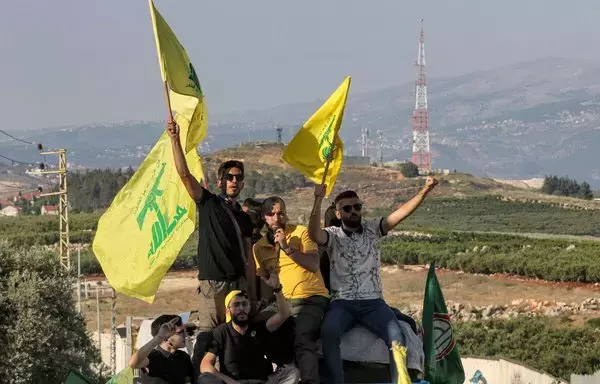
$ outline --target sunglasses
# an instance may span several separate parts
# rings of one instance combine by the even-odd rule
[[[228,173],[223,175],[223,179],[227,180],[228,181],[233,181],[234,177],[236,178],[237,182],[240,182],[244,180],[244,175],[242,174],[232,174]]]
[[[362,210],[363,204],[361,203],[356,203],[353,205],[345,205],[342,207],[341,207],[344,212],[349,213],[353,210],[351,209],[353,209],[358,212]]]

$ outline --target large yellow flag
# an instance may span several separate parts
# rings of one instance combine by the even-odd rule
[[[110,284],[119,292],[152,303],[161,281],[195,227],[196,207],[180,180],[174,164],[170,139],[165,131],[128,183],[121,189],[106,212],[101,217],[93,244],[93,249]],[[177,113],[175,118],[180,128],[180,135],[190,171],[200,180],[204,176],[196,147],[206,135],[206,117],[204,100],[196,73],[183,48],[172,31],[150,1],[150,5],[162,76],[170,87],[171,105]]]
[[[321,184],[328,158],[331,158],[325,181],[327,185],[327,196],[331,193],[341,167],[343,159],[343,143],[338,133],[341,126],[351,79],[349,75],[338,88],[331,95],[325,103],[311,116],[284,150],[282,158],[290,165],[316,183]]]

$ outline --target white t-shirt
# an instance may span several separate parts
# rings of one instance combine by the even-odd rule
[[[380,271],[381,264],[379,244],[383,234],[381,228],[383,217],[379,217],[362,223],[362,228],[348,236],[341,227],[328,227],[324,229],[328,234],[326,249],[330,258],[330,284],[331,299],[362,300],[383,298]]]

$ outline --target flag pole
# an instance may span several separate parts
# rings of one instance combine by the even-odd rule
[[[174,122],[171,106],[169,91],[168,82],[165,80],[163,83],[164,87],[165,99],[168,112],[168,121],[170,122]],[[202,179],[203,185],[205,189],[209,189],[207,187],[206,179],[203,177]]]
[[[331,153],[327,158],[327,160],[325,166],[324,171],[321,182],[321,185],[324,185],[325,183],[329,167],[333,157],[333,151],[331,151]]]

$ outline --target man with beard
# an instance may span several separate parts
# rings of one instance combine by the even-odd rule
[[[336,215],[341,221],[341,227],[332,226],[320,229],[320,208],[326,189],[326,185],[316,185],[315,190],[315,200],[309,223],[309,235],[318,244],[326,247],[330,260],[331,303],[322,326],[323,344],[323,352],[327,371],[328,383],[344,383],[343,364],[340,351],[341,337],[357,322],[386,342],[389,348],[394,344],[399,343],[403,366],[395,366],[394,359],[389,359],[393,382],[397,382],[400,373],[401,383],[410,383],[406,365],[406,337],[402,332],[395,315],[383,299],[380,271],[381,266],[379,244],[380,239],[415,211],[438,182],[432,177],[427,177],[424,187],[412,198],[386,217],[379,217],[362,223],[362,203],[355,191],[344,191],[335,198]]]
[[[196,260],[199,268],[199,285],[198,292],[200,297],[198,327],[199,332],[194,349],[193,359],[196,371],[199,371],[199,364],[210,342],[213,328],[224,322],[225,307],[223,305],[225,297],[234,289],[247,288],[251,300],[255,303],[255,266],[251,251],[252,224],[248,215],[242,210],[237,198],[244,186],[244,164],[234,159],[222,163],[218,169],[218,178],[217,185],[221,193],[216,195],[202,187],[197,179],[190,173],[179,137],[179,128],[175,122],[169,120],[167,129],[171,140],[175,166],[186,189],[197,205],[199,242]]]
[[[318,358],[316,342],[320,334],[321,324],[329,302],[327,289],[320,273],[318,247],[316,243],[309,238],[307,227],[300,225],[289,224],[284,201],[280,197],[274,196],[264,200],[262,206],[262,214],[267,226],[267,233],[252,247],[257,267],[257,274],[266,278],[278,273],[284,287],[283,294],[286,299],[294,319],[294,353],[301,375],[302,383],[319,384]],[[278,337],[283,348],[285,348],[286,333]],[[264,311],[275,310],[270,307]]]
[[[213,340],[201,364],[201,375],[198,380],[198,384],[232,384],[241,383],[296,384],[299,380],[299,371],[292,365],[278,366],[274,373],[271,361],[266,356],[268,352],[265,347],[265,341],[269,334],[279,328],[290,317],[290,311],[282,292],[283,288],[277,275],[273,272],[268,279],[263,279],[267,285],[273,289],[278,307],[278,311],[266,320],[254,321],[250,318],[250,303],[247,295],[244,291],[234,290],[225,299],[227,322],[215,328],[213,332]],[[219,358],[219,371],[214,367],[217,357]]]
[[[142,383],[149,384],[153,383],[160,384],[187,384],[194,383],[195,379],[198,375],[193,369],[189,355],[179,349],[185,347],[186,343],[186,330],[181,318],[176,315],[162,315],[155,319],[151,325],[151,333],[153,337],[150,341],[140,348],[131,358],[129,362],[130,367],[136,369],[142,369]]]

